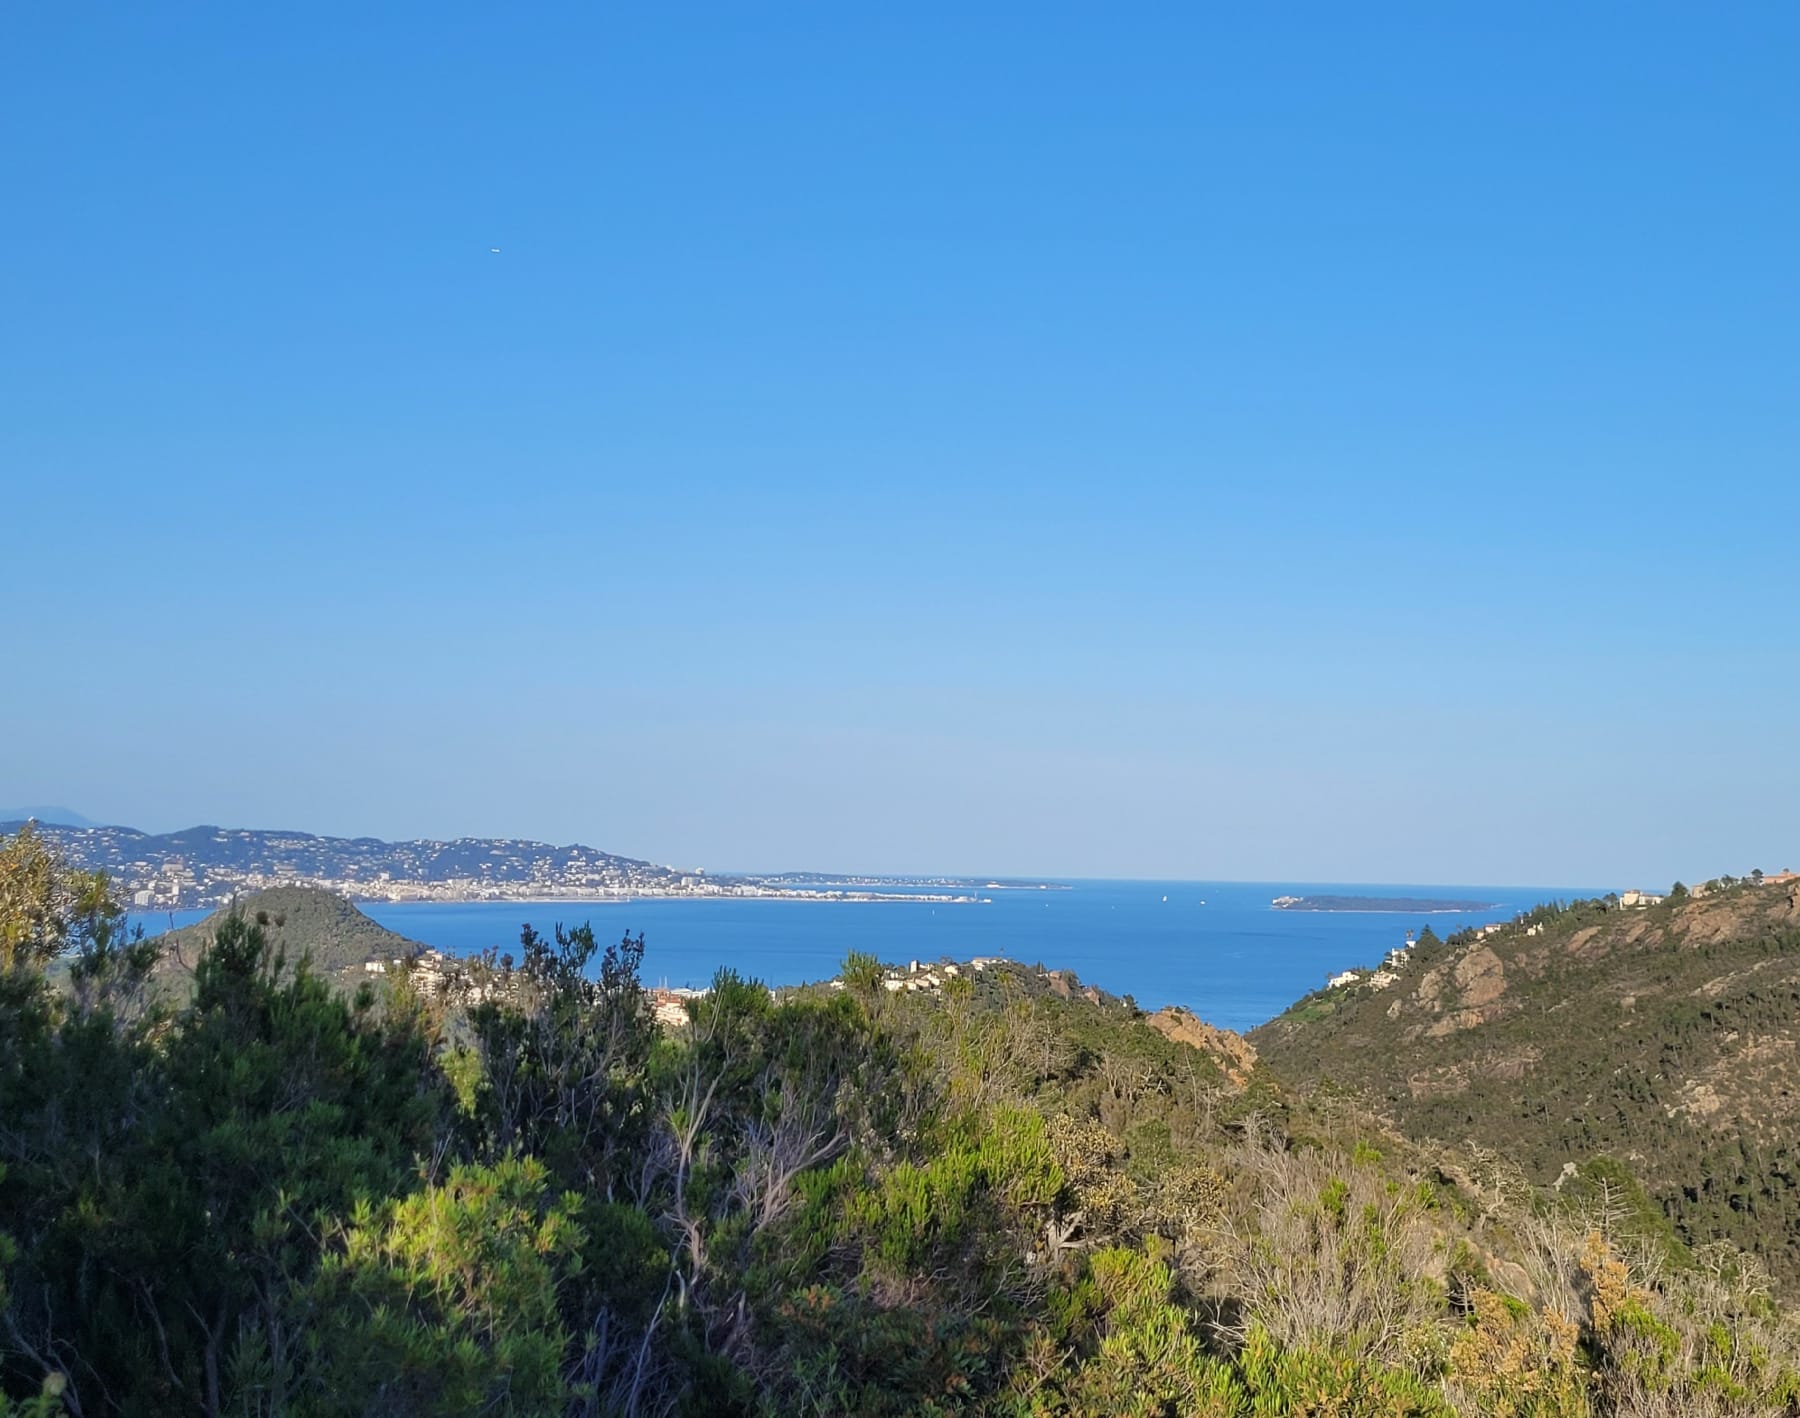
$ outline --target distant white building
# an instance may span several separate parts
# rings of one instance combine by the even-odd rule
[[[1665,899],[1663,895],[1636,889],[1630,889],[1619,893],[1619,903],[1622,908],[1643,908],[1652,907],[1662,903]]]
[[[883,981],[884,987],[891,992],[904,990],[909,992],[937,990],[944,980],[935,969],[923,969],[917,960],[909,962],[907,971],[890,972]]]

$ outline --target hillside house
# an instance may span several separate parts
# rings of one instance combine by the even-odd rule
[[[689,1000],[704,996],[708,991],[688,988],[659,987],[649,991],[653,1015],[657,1023],[665,1028],[676,1029],[684,1027],[689,1021],[687,1004]]]
[[[1661,894],[1635,889],[1630,889],[1619,893],[1619,905],[1623,908],[1647,908],[1661,904],[1666,898]]]

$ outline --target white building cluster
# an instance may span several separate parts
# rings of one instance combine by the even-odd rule
[[[954,964],[946,963],[925,967],[917,960],[911,960],[905,970],[889,971],[881,983],[888,992],[902,992],[935,991],[948,981],[961,973],[960,967]]]

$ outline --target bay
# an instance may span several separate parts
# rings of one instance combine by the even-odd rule
[[[515,947],[523,924],[542,930],[591,922],[600,942],[643,933],[645,983],[703,987],[721,966],[771,985],[831,979],[849,950],[865,951],[891,963],[997,955],[1075,972],[1081,981],[1133,999],[1145,1009],[1182,1004],[1210,1023],[1241,1031],[1266,1021],[1342,969],[1372,965],[1427,923],[1441,936],[1467,926],[1505,920],[1539,902],[1600,894],[1592,889],[1384,884],[1171,882],[1077,880],[1058,890],[987,890],[981,903],[673,898],[607,902],[362,903],[360,908],[387,928],[456,956]],[[1272,909],[1270,900],[1282,895],[1435,898],[1494,903],[1490,909],[1456,913],[1310,912]],[[172,919],[166,913],[144,920],[146,930],[166,929]],[[206,913],[174,912],[172,924],[184,924]]]

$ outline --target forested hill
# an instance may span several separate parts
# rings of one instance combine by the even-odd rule
[[[341,896],[318,888],[282,887],[249,893],[201,921],[159,936],[156,972],[172,979],[191,979],[193,966],[234,911],[263,927],[269,946],[294,964],[305,958],[315,972],[348,989],[364,981],[366,963],[405,961],[425,947],[378,924]]]
[[[1290,1081],[1349,1084],[1414,1139],[1474,1139],[1519,1162],[1537,1183],[1554,1183],[1564,1167],[1607,1154],[1630,1165],[1687,1244],[1724,1237],[1762,1255],[1790,1292],[1800,1291],[1800,890],[1745,882],[1695,898],[1678,896],[1648,909],[1620,909],[1597,902],[1545,907],[1491,934],[1468,931],[1441,942],[1428,938],[1390,969],[1308,997],[1251,1035],[1263,1061]]]

